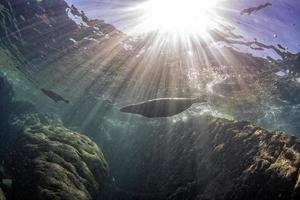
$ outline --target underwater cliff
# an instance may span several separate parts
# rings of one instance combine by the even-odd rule
[[[214,44],[208,43],[205,39],[192,37],[187,47],[179,42],[169,43],[162,37],[157,37],[156,32],[133,36],[102,20],[89,15],[89,11],[77,8],[76,1],[52,0],[2,0],[0,6],[0,193],[0,199],[17,200],[23,199],[96,200],[123,199],[127,200],[150,199],[188,200],[277,199],[295,200],[300,198],[300,147],[299,132],[300,106],[298,69],[300,56],[276,45],[266,45],[258,40],[248,41],[226,26],[208,31]],[[156,118],[147,118],[131,113],[119,112],[122,107],[150,100],[160,102],[161,98],[197,98],[205,95],[205,101],[196,102],[175,116]],[[256,55],[240,50],[244,48],[273,50],[281,59]],[[173,109],[167,104],[163,104],[164,109]]]

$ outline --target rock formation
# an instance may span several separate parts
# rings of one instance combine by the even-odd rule
[[[103,183],[104,179],[108,172],[108,167],[103,155],[95,143],[85,136],[65,128],[55,123],[51,125],[39,123],[30,126],[26,123],[15,122],[21,127],[26,127],[19,134],[10,154],[7,158],[8,167],[11,171],[13,183],[12,188],[13,199],[33,199],[38,200],[53,199],[57,199],[70,200],[68,199],[88,200],[95,199]],[[32,117],[22,117],[28,119],[35,119],[38,117]],[[26,120],[33,124],[32,120]],[[48,120],[50,123],[52,120]]]
[[[0,189],[0,200],[6,200],[6,199],[1,188]]]
[[[15,97],[15,92],[13,87],[11,81],[8,80],[8,78],[0,73],[0,125],[0,130],[4,130],[7,126],[10,117],[13,115],[17,116],[18,115],[26,113],[36,112],[36,108],[35,107],[32,103],[25,101],[16,100]]]
[[[137,189],[144,188],[144,193],[154,194],[157,193],[163,194],[160,199],[181,200],[194,200],[198,199],[213,200],[213,199],[224,200],[283,199],[299,199],[300,195],[300,178],[299,174],[300,164],[300,140],[293,136],[280,132],[269,132],[248,122],[241,122],[231,121],[209,117],[195,117],[185,121],[181,121],[165,130],[160,130],[158,134],[151,138],[157,142],[151,147],[150,154],[143,152],[145,159],[139,162],[148,164],[143,166],[148,173],[139,178],[147,181],[144,185],[140,185]],[[146,145],[144,148],[148,149]],[[150,162],[149,157],[152,158]]]
[[[12,188],[5,184],[4,191],[12,195],[12,199],[62,199],[66,200],[71,199],[87,200],[96,198],[102,186],[104,179],[108,172],[108,167],[103,155],[98,146],[86,136],[64,128],[62,122],[59,117],[53,114],[45,114],[37,113],[33,105],[27,102],[15,100],[14,89],[6,77],[0,76],[0,91],[1,95],[0,102],[1,117],[0,130],[0,154],[1,168],[4,163],[5,170],[11,173],[6,174],[7,178],[12,178],[13,182]],[[2,190],[0,192],[0,200],[4,198]],[[0,174],[0,180],[2,185],[3,174]],[[11,195],[6,195],[9,200]],[[5,162],[1,162],[4,158]]]
[[[11,85],[5,76],[0,75],[0,114],[0,129],[2,129],[2,127],[7,125],[7,123],[10,113],[10,111],[13,99],[14,93]]]

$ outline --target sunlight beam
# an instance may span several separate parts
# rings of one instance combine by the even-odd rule
[[[222,0],[157,0],[149,0],[135,7],[134,9],[140,12],[141,16],[139,20],[139,31],[147,32],[152,31],[158,31],[162,33],[181,35],[202,34],[202,35],[207,34],[206,30],[217,27],[218,22],[219,18],[215,11],[216,11],[216,8]]]

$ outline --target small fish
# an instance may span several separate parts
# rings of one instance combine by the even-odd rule
[[[60,95],[50,90],[49,90],[42,88],[41,90],[44,94],[57,103],[61,101],[62,101],[68,104],[69,102],[69,101],[65,99]]]
[[[151,118],[162,117],[168,117],[176,115],[186,110],[192,106],[192,104],[206,102],[206,98],[204,95],[203,97],[197,98],[162,98],[150,100],[143,102],[135,104],[129,105],[120,109],[121,112],[132,113],[141,115],[145,117]]]
[[[254,12],[256,12],[260,10],[269,6],[272,6],[272,4],[268,2],[269,3],[262,4],[256,7],[253,7],[245,9],[241,11],[241,15],[246,14],[250,15],[251,14]]]

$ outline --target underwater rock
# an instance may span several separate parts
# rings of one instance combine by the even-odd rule
[[[11,140],[15,134],[11,132],[10,119],[14,116],[22,115],[22,114],[26,113],[35,112],[36,110],[34,105],[33,105],[29,102],[23,101],[19,101],[15,100],[14,91],[13,86],[5,75],[0,74],[0,160],[2,160],[2,158],[6,153],[8,144]]]
[[[11,115],[18,115],[28,113],[36,112],[36,109],[34,105],[29,102],[25,101],[16,100],[15,97],[15,93],[12,85],[6,76],[0,74],[0,125],[0,129],[1,129],[6,126]]]
[[[36,107],[30,102],[26,101],[24,101],[18,100],[20,101],[15,101],[12,103],[12,107],[10,111],[11,111],[12,114],[17,116],[19,115],[32,113],[36,113],[37,111]]]
[[[6,200],[6,199],[3,192],[1,188],[0,189],[0,200]]]
[[[88,200],[96,198],[106,176],[108,172],[108,167],[103,155],[98,146],[87,137],[78,133],[65,128],[60,125],[45,125],[41,123],[36,123],[39,125],[28,126],[20,133],[7,159],[8,167],[11,171],[13,182],[12,189],[13,199],[44,199],[60,199],[67,200],[71,199],[84,200]],[[30,119],[38,118],[36,115]]]
[[[141,158],[140,162],[147,174],[143,174],[138,171],[136,172],[142,175],[137,179],[148,180],[142,185],[137,186],[136,190],[140,193],[154,194],[157,193],[164,194],[160,199],[179,200],[183,200],[187,199],[192,200],[200,199],[211,200],[215,199],[220,200],[235,200],[242,199],[246,200],[263,199],[299,199],[300,191],[300,179],[299,175],[300,163],[300,140],[293,136],[280,132],[269,132],[248,122],[244,122],[232,121],[210,117],[192,117],[187,120],[180,120],[171,126],[167,126],[165,130],[159,129],[154,137],[148,137],[145,140],[152,144],[143,148],[148,150],[142,153],[145,159]],[[125,180],[123,176],[118,178]],[[135,149],[132,145],[130,148]],[[125,183],[121,183],[124,187]]]
[[[23,115],[21,114],[36,112],[36,109],[34,105],[29,102],[25,101],[17,100],[15,98],[15,94],[14,89],[11,83],[6,76],[0,73],[0,160],[5,152],[8,141],[10,137],[10,119],[14,116]]]
[[[11,105],[13,100],[14,94],[14,92],[12,86],[9,82],[5,76],[0,75],[0,114],[0,129],[7,123],[10,113]]]

